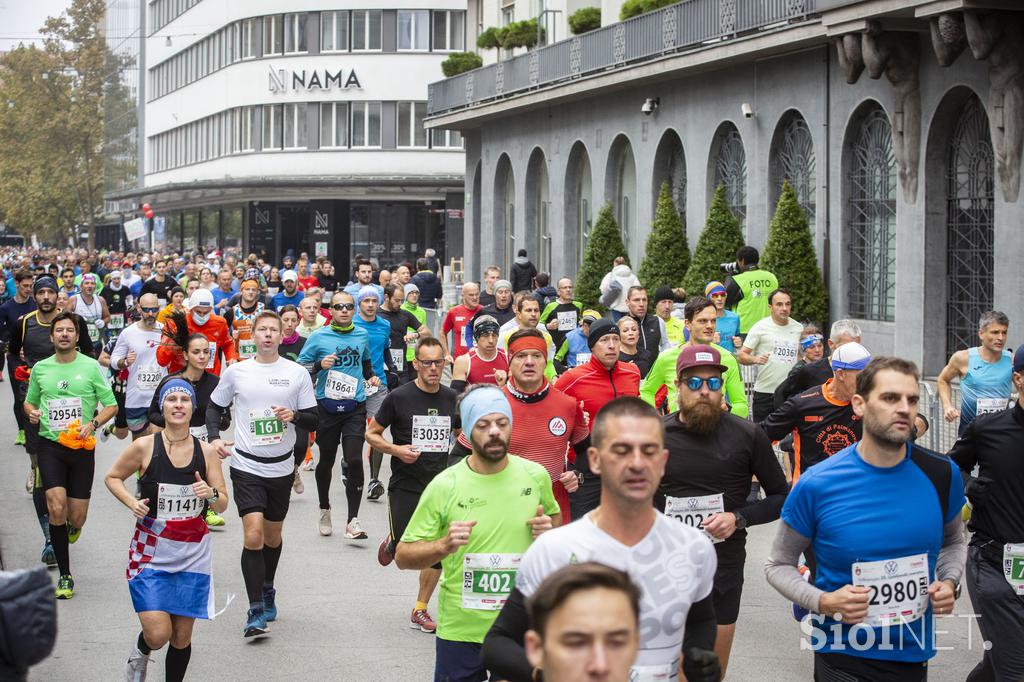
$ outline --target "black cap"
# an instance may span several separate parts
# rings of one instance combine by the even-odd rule
[[[655,305],[663,300],[675,301],[675,295],[670,287],[663,285],[656,289],[653,301]]]
[[[607,318],[603,318],[591,324],[587,340],[588,348],[592,348],[605,335],[610,334],[619,335],[619,330],[616,324]]]

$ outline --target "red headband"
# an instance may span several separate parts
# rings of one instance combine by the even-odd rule
[[[536,350],[540,352],[546,361],[547,360],[548,350],[547,342],[542,337],[530,335],[520,337],[509,343],[509,358],[512,358],[520,352],[527,350]]]

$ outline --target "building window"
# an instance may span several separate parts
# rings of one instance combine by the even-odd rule
[[[307,17],[307,13],[290,13],[284,15],[284,52],[287,54],[307,52],[306,27]]]
[[[349,107],[347,103],[321,103],[320,108],[320,148],[343,148],[349,146]]]
[[[349,12],[346,10],[321,12],[321,52],[344,51],[349,50]]]
[[[849,314],[854,318],[894,321],[895,297],[895,244],[897,175],[891,126],[883,110],[877,106],[861,118],[850,150],[848,217],[849,249]]]
[[[773,206],[780,196],[783,181],[788,180],[793,187],[798,201],[804,210],[813,233],[815,221],[816,164],[812,134],[805,120],[794,111],[783,121],[777,149],[773,155],[772,163],[775,176],[773,184]]]
[[[307,130],[306,103],[296,103],[294,104],[285,104],[283,112],[284,148],[289,149],[300,149],[307,148]]]
[[[741,230],[745,234],[747,172],[744,147],[739,133],[735,126],[730,123],[720,128],[718,146],[715,162],[714,186],[724,185],[727,203],[731,211],[739,221]]]
[[[262,134],[262,147],[265,152],[274,149],[281,149],[283,145],[283,109],[284,105],[263,105]]]
[[[382,26],[381,10],[353,10],[352,15],[352,50],[377,51],[381,50]]]
[[[372,148],[381,146],[381,102],[353,102],[351,106],[352,112],[352,121],[351,125],[352,139],[351,146],[355,148]]]
[[[427,142],[426,132],[423,126],[423,120],[426,108],[426,102],[398,102],[398,120],[397,147],[427,147]]]
[[[240,45],[238,51],[241,59],[248,59],[256,57],[256,25],[257,19],[251,18],[242,21],[240,25]]]
[[[429,50],[430,29],[429,24],[430,14],[429,10],[398,10],[398,50]]]
[[[433,42],[432,49],[439,51],[460,51],[465,49],[465,11],[433,11],[432,15],[433,25]]]
[[[436,129],[431,131],[431,146],[434,148],[444,148],[463,149],[463,139],[461,133],[455,130],[442,130]]]
[[[284,53],[284,24],[282,15],[271,15],[263,18],[263,55],[279,55]]]

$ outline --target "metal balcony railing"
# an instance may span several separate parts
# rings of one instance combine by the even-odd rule
[[[428,85],[428,116],[434,116],[537,88],[620,67],[678,51],[728,40],[804,19],[814,12],[818,0],[685,0],[677,4],[552,44],[500,62]]]

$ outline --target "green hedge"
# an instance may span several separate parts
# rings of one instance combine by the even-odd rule
[[[577,299],[583,303],[584,307],[599,310],[604,309],[599,305],[601,280],[612,268],[615,257],[624,256],[628,264],[628,258],[622,241],[620,228],[615,219],[612,204],[607,202],[600,211],[596,223],[590,234],[587,246],[584,252],[583,262],[577,274],[575,293]]]
[[[644,259],[637,274],[651,298],[659,286],[666,285],[672,288],[681,287],[690,264],[690,255],[685,228],[671,195],[668,183],[664,182],[661,186],[651,232],[647,240]]]
[[[601,9],[598,7],[582,7],[568,17],[568,23],[569,29],[572,34],[577,35],[591,31],[601,26]]]
[[[470,52],[457,52],[451,54],[441,64],[442,71],[445,77],[451,77],[474,69],[479,68],[483,65],[483,60],[478,54]]]
[[[501,45],[500,34],[503,31],[497,27],[491,26],[480,33],[477,39],[477,46],[482,49],[493,49],[498,47]]]
[[[620,20],[624,20],[668,6],[676,3],[680,0],[626,0],[621,7],[620,14]]]

